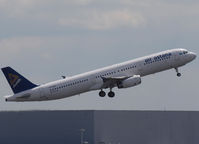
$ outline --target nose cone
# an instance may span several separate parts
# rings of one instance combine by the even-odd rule
[[[190,56],[193,61],[197,56],[196,53],[190,52]]]

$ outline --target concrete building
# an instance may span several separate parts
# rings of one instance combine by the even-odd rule
[[[81,135],[84,142],[90,144],[160,144],[199,144],[199,112],[181,111],[183,112],[171,111],[166,112],[162,111],[20,111],[18,112],[0,112],[0,144],[81,144]],[[84,129],[81,134],[80,129]]]

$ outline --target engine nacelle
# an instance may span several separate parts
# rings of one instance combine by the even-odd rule
[[[134,76],[129,78],[119,83],[118,84],[118,88],[127,88],[135,86],[141,84],[141,79],[140,75],[136,75]]]

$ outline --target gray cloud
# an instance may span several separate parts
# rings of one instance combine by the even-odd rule
[[[198,5],[199,7],[199,2],[195,1],[168,1],[146,0],[142,1],[136,0],[133,1],[129,0],[110,0],[106,1],[104,0],[100,1],[94,0],[84,0],[64,1],[60,0],[56,1],[50,0],[31,0],[27,1],[23,0],[15,0],[11,1],[1,0],[0,3],[0,17],[2,21],[0,31],[5,35],[14,35],[17,33],[21,35],[23,34],[26,35],[28,34],[35,35],[39,33],[46,35],[53,33],[61,33],[61,30],[68,31],[76,29],[97,30],[103,30],[122,29],[127,28],[132,29],[156,28],[160,27],[161,28],[166,27],[166,25],[173,25],[179,28],[191,27],[189,29],[198,29],[199,20],[196,18],[199,14]],[[67,34],[66,32],[63,34]]]
[[[58,22],[60,25],[72,27],[78,27],[87,28],[93,30],[102,30],[111,29],[119,27],[139,27],[145,25],[145,21],[144,17],[137,13],[132,12],[127,10],[123,10],[113,11],[104,12],[93,10],[91,10],[87,12],[78,16],[74,16],[71,18],[60,18]]]

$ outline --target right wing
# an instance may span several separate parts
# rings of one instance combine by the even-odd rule
[[[123,76],[121,77],[111,77],[105,78],[107,77],[101,77],[103,81],[103,85],[102,88],[112,88],[116,86],[118,86],[118,84],[127,79],[131,77]]]
[[[116,77],[111,77],[105,78],[107,77],[101,77],[103,81],[102,89],[103,88],[111,88],[115,87],[122,88],[126,88],[135,86],[141,83],[141,79],[140,75],[136,75],[132,76],[128,76]]]

